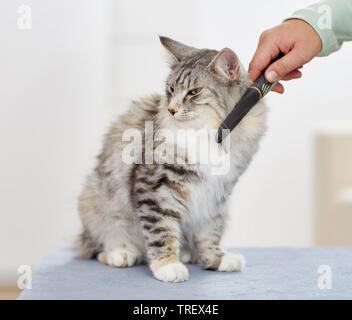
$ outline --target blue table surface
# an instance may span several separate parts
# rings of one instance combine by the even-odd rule
[[[315,248],[252,248],[230,249],[229,251],[242,253],[246,259],[246,268],[241,273],[227,273],[202,270],[199,265],[188,265],[191,279],[183,283],[164,283],[154,279],[149,268],[145,265],[134,266],[130,268],[121,269],[109,267],[100,263],[96,260],[79,260],[74,257],[75,251],[66,247],[53,250],[44,260],[32,280],[32,289],[26,289],[20,294],[19,300],[36,299],[164,299],[168,300],[177,299],[185,300],[192,299],[352,299],[352,247],[317,247]],[[331,289],[325,287],[324,277],[329,276],[331,270]]]

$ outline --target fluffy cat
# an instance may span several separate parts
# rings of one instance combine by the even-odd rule
[[[79,243],[79,256],[87,258],[96,256],[100,262],[115,267],[127,267],[146,261],[156,279],[168,282],[178,282],[187,280],[189,276],[185,263],[200,262],[205,269],[224,271],[240,271],[245,266],[242,255],[224,252],[221,248],[220,243],[227,217],[226,205],[233,188],[257,150],[259,141],[265,131],[266,107],[262,100],[251,110],[227,138],[228,148],[224,152],[230,156],[229,170],[222,174],[212,174],[210,164],[187,163],[187,154],[183,157],[184,163],[159,163],[146,161],[152,151],[157,154],[158,141],[149,152],[146,147],[148,141],[155,140],[157,130],[166,128],[172,132],[183,129],[216,129],[251,84],[247,73],[232,50],[226,48],[220,51],[192,48],[166,37],[159,38],[170,56],[170,73],[167,79],[165,94],[153,95],[132,103],[128,111],[116,119],[106,136],[102,152],[98,157],[98,163],[95,169],[88,177],[84,188],[79,198],[79,212],[83,227]],[[126,163],[123,159],[124,148],[130,143],[123,139],[124,132],[132,127],[143,133],[143,147],[140,152],[142,163]],[[145,133],[145,121],[151,121],[154,132],[150,139]],[[215,130],[210,135],[210,144],[215,144]],[[168,146],[177,149],[177,143]]]

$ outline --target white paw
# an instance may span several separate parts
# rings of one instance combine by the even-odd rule
[[[155,278],[162,281],[167,282],[182,282],[189,279],[189,274],[187,268],[182,263],[178,262],[173,262],[175,263],[170,263],[160,267],[154,273]]]
[[[245,261],[243,256],[239,254],[227,253],[225,253],[218,268],[218,271],[231,272],[237,271],[241,271],[243,270],[245,265]]]
[[[97,257],[99,261],[110,266],[115,267],[123,268],[131,266],[135,264],[138,256],[136,254],[129,251],[125,249],[116,249],[118,250],[111,251],[105,252],[107,251],[100,252]]]

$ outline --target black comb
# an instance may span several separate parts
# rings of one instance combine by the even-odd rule
[[[250,110],[254,107],[256,103],[266,95],[279,81],[276,81],[272,83],[267,81],[264,76],[264,71],[253,84],[244,94],[240,100],[235,106],[234,108],[222,123],[218,130],[216,137],[217,143],[221,143],[225,138],[239,123]],[[271,63],[281,58],[284,54],[280,53],[277,58],[272,61]]]

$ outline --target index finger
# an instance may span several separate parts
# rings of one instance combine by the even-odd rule
[[[253,57],[249,65],[249,75],[252,81],[256,80],[260,75],[268,66],[271,63],[272,59],[276,57],[280,52],[279,48],[275,47],[272,46],[274,45],[266,45],[259,43],[259,44]]]

